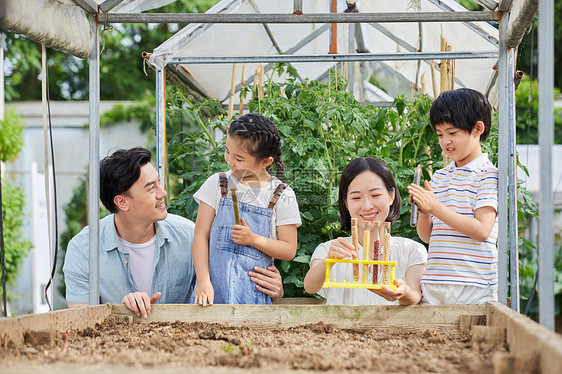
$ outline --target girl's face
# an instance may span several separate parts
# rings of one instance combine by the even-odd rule
[[[372,222],[377,221],[384,222],[389,214],[390,207],[394,200],[394,192],[389,194],[381,177],[375,173],[367,170],[357,175],[349,185],[346,200],[346,206],[349,211],[351,218],[358,218],[358,229],[364,229],[366,221]],[[372,229],[375,226],[371,224]]]
[[[240,181],[247,180],[261,180],[269,177],[266,168],[267,164],[267,160],[258,161],[254,156],[247,152],[242,142],[237,139],[227,135],[226,144],[226,148],[224,157],[234,176]]]

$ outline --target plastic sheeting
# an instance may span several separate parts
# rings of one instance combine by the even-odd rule
[[[81,8],[73,4],[50,0],[1,0],[0,5],[0,29],[9,31],[24,35],[37,42],[80,58],[87,58],[90,54],[93,45],[92,34],[87,15]]]
[[[371,53],[390,53],[415,51],[418,46],[418,37],[422,37],[422,52],[440,52],[440,37],[443,36],[453,51],[498,51],[498,29],[485,22],[472,22],[470,26],[461,22],[433,23],[421,23],[421,35],[418,23],[357,24],[361,29],[366,49]],[[190,24],[154,50],[150,57],[150,62],[161,69],[174,58],[196,56],[243,56],[277,54],[277,50],[262,24]],[[421,86],[421,77],[425,72],[425,84],[428,94],[433,96],[431,72],[429,61],[422,61],[418,70],[418,61],[356,62],[351,69],[345,63],[335,67],[345,75],[352,71],[354,94],[361,100],[369,100],[376,89],[368,86],[366,81],[371,74],[375,77],[377,86],[384,91],[377,98],[401,95],[409,96],[417,92],[412,88],[417,83],[418,93]],[[329,24],[268,24],[273,38],[282,52],[306,55],[327,54],[329,46]],[[206,95],[224,101],[228,101],[233,69],[232,64],[183,64],[177,67],[168,66]],[[452,0],[431,1],[427,0],[397,0],[392,1],[363,1],[356,3],[360,13],[401,12],[438,12],[446,9],[457,11],[467,10]],[[456,88],[469,87],[485,93],[490,91],[497,59],[455,60]],[[223,0],[208,12],[288,14],[293,12],[292,2],[276,0]],[[325,78],[328,69],[334,68],[334,63],[293,63],[301,78],[316,79]],[[338,24],[338,54],[354,53],[356,46],[350,43],[349,33],[355,25],[349,24]],[[320,13],[330,13],[329,1],[304,1],[303,14]],[[257,64],[247,63],[245,79],[247,85],[251,83]],[[238,64],[235,82],[241,82],[242,65]],[[342,12],[348,7],[343,0],[338,2],[338,12]],[[316,32],[321,33],[306,44],[305,39]],[[435,74],[439,86],[439,74]]]

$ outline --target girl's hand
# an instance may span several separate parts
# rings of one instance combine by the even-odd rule
[[[357,250],[349,240],[340,236],[339,238],[335,239],[330,246],[328,253],[328,258],[333,259],[340,259],[357,256]]]
[[[408,286],[404,280],[400,279],[396,279],[394,282],[397,287],[396,291],[393,290],[386,286],[382,286],[382,289],[370,289],[368,290],[382,297],[387,300],[392,302],[400,300],[406,292]]]
[[[253,246],[255,234],[253,233],[243,217],[241,217],[241,225],[233,225],[232,230],[232,240],[237,244],[249,246]]]
[[[204,306],[213,305],[214,297],[214,289],[209,279],[208,281],[198,282],[195,290],[194,297],[194,303]]]
[[[433,209],[439,204],[435,196],[430,182],[426,180],[424,182],[426,189],[422,187],[415,184],[410,184],[407,188],[410,195],[409,200],[417,203],[418,209],[421,213],[428,214],[432,213]]]

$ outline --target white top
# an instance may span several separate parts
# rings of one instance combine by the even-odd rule
[[[154,255],[156,247],[156,234],[149,241],[139,244],[130,243],[120,238],[119,239],[120,242],[125,251],[129,253],[129,266],[133,278],[139,292],[145,292],[150,296],[152,296],[151,292],[154,269]]]
[[[273,176],[270,185],[260,188],[250,187],[239,182],[237,178],[232,175],[231,170],[226,173],[228,184],[228,196],[230,197],[230,188],[235,187],[237,192],[238,201],[260,207],[267,208],[277,186],[283,182],[277,178]],[[272,233],[272,239],[277,239],[277,233],[276,226],[296,224],[298,228],[302,224],[301,220],[296,196],[293,190],[287,186],[284,190],[273,210],[271,233]],[[194,194],[194,198],[198,204],[202,201],[209,205],[217,211],[221,196],[218,172],[207,179],[197,192]]]
[[[410,239],[399,237],[391,237],[390,244],[390,261],[397,261],[395,268],[395,279],[404,279],[407,270],[410,266],[427,263],[427,252],[425,246]],[[391,302],[375,294],[367,289],[361,288],[338,288],[331,287],[322,289],[317,293],[327,299],[325,303],[333,305],[398,305],[398,301]],[[339,282],[353,282],[353,268],[352,264],[346,263],[335,263],[331,269],[331,280]],[[311,262],[315,259],[326,259],[332,240],[319,245],[315,250],[311,258]],[[363,258],[363,249],[360,244],[358,256],[359,260]],[[383,246],[381,240],[381,253]],[[350,237],[346,238],[351,241]]]

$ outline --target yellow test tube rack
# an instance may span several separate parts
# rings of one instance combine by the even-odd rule
[[[372,261],[358,260],[336,259],[325,259],[326,265],[326,278],[323,284],[324,288],[332,287],[337,288],[357,288],[376,289],[380,289],[385,286],[393,290],[398,289],[394,283],[395,277],[395,267],[397,263],[396,261]],[[360,263],[365,266],[372,265],[383,265],[385,268],[390,267],[390,277],[388,284],[380,283],[369,283],[368,277],[363,277],[362,281],[347,282],[344,280],[343,282],[331,281],[331,266],[336,263],[343,263],[356,264],[358,267]]]

